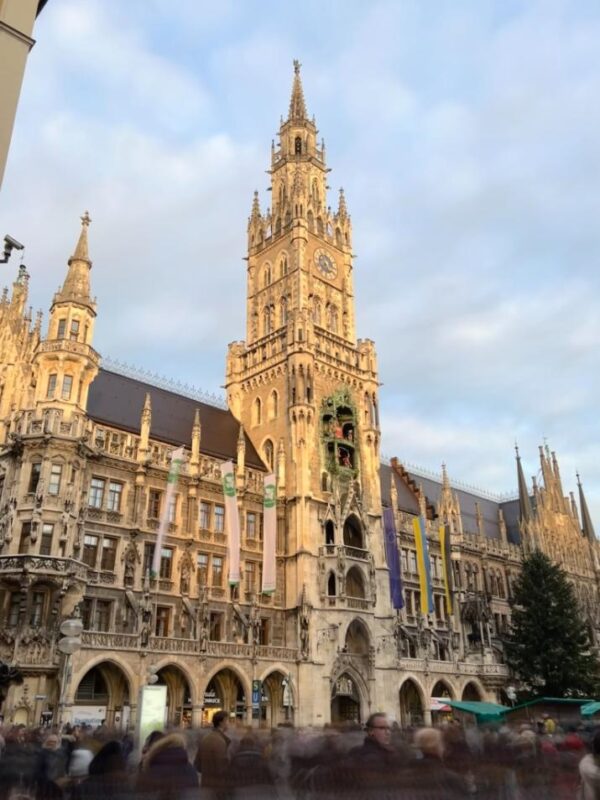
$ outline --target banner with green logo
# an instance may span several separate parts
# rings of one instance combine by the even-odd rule
[[[240,582],[240,526],[236,490],[234,463],[230,461],[221,465],[221,470],[225,503],[225,524],[228,537],[229,586],[237,586]]]
[[[276,586],[276,529],[277,525],[276,512],[276,479],[274,474],[268,474],[264,480],[264,513],[263,520],[264,526],[263,549],[262,594],[274,593]]]

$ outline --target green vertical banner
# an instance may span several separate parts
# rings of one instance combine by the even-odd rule
[[[263,558],[262,585],[261,589],[263,594],[269,594],[274,592],[276,587],[276,530],[277,526],[276,511],[276,479],[274,474],[268,474],[264,479],[263,524]]]
[[[237,502],[234,465],[231,460],[221,465],[221,469],[225,506],[225,521],[228,538],[229,586],[238,586],[240,582],[240,531],[239,512]]]

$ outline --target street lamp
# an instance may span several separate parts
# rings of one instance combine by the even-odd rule
[[[81,634],[83,630],[83,623],[79,616],[74,616],[61,622],[60,631],[62,637],[57,644],[58,649],[64,656],[59,705],[59,724],[62,728],[63,723],[64,709],[66,703],[67,691],[71,678],[71,656],[80,650],[82,643],[81,638]]]

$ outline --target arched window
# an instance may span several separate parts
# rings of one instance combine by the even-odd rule
[[[261,424],[262,420],[262,404],[261,400],[258,396],[254,402],[253,424],[257,425]]]
[[[288,320],[288,313],[287,298],[283,296],[280,301],[280,322],[281,326],[286,325]]]
[[[276,390],[273,390],[270,395],[269,402],[269,415],[270,419],[275,419],[278,415],[278,394]]]
[[[310,232],[314,232],[315,226],[314,219],[314,215],[312,211],[308,211],[307,218],[308,225],[308,229]]]
[[[288,261],[287,254],[283,254],[281,257],[280,262],[280,276],[283,277],[287,275],[288,271]]]
[[[335,533],[334,522],[331,520],[327,520],[325,524],[325,543],[328,545],[333,545],[335,542]]]
[[[327,592],[328,596],[333,597],[336,595],[336,581],[335,576],[333,572],[331,572],[328,577]]]
[[[338,317],[338,310],[336,306],[332,305],[330,309],[330,330],[335,333],[339,332],[338,331],[338,326],[339,322]]]
[[[302,141],[300,136],[295,137],[294,150],[296,155],[300,155],[302,152]]]
[[[341,232],[339,228],[336,228],[335,232],[335,236],[336,244],[339,246],[343,245],[342,244],[342,236]]]
[[[318,205],[319,199],[318,184],[316,179],[313,179],[312,186],[312,198],[314,203]]]
[[[323,221],[321,217],[317,217],[317,231],[319,234],[323,234],[324,230]]]
[[[364,543],[361,523],[355,515],[351,515],[344,521],[343,532],[344,545],[355,548],[364,549]]]
[[[271,283],[271,269],[270,264],[266,264],[264,268],[263,275],[263,286],[266,287],[270,285]]]
[[[266,439],[263,446],[264,459],[269,469],[273,470],[274,466],[274,448],[273,443],[270,439]]]
[[[266,306],[263,311],[263,335],[267,335],[272,332],[272,327],[271,310],[269,306]]]

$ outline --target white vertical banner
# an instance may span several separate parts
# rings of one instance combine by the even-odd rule
[[[221,465],[221,470],[225,503],[225,518],[228,541],[229,576],[228,581],[230,586],[237,586],[240,582],[240,526],[235,481],[235,474],[233,462],[229,461]]]
[[[264,477],[263,528],[263,559],[262,582],[262,594],[274,593],[276,586],[276,530],[277,526],[276,511],[276,477],[273,473]]]
[[[154,579],[158,576],[160,565],[161,553],[169,522],[169,512],[171,501],[177,485],[180,472],[184,458],[184,447],[180,447],[172,452],[171,461],[167,481],[167,489],[165,495],[165,501],[162,510],[158,533],[155,545],[151,570],[151,575]]]

